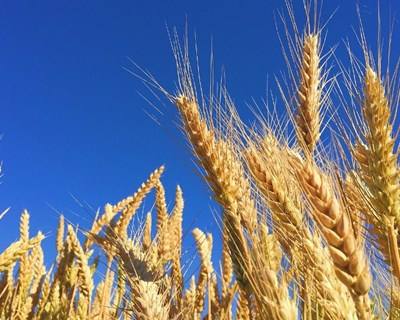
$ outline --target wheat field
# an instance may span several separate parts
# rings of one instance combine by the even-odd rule
[[[189,274],[183,251],[184,192],[176,186],[174,205],[169,210],[162,180],[164,165],[154,170],[135,193],[114,204],[107,203],[94,219],[90,230],[79,229],[60,216],[55,238],[57,254],[51,266],[45,265],[41,243],[49,240],[41,232],[30,234],[30,216],[27,210],[21,214],[18,240],[8,246],[0,255],[0,319],[96,319],[100,320],[123,319],[161,320],[166,319],[286,319],[400,319],[400,192],[396,117],[399,104],[396,82],[397,69],[390,73],[382,68],[382,55],[371,53],[366,36],[360,27],[359,38],[364,60],[355,58],[349,45],[349,60],[339,62],[340,72],[334,75],[331,66],[335,59],[333,50],[323,46],[326,33],[307,8],[305,25],[297,26],[292,18],[295,14],[287,3],[286,17],[282,17],[283,56],[287,64],[287,81],[277,80],[280,107],[285,113],[283,117],[278,116],[271,105],[263,111],[266,116],[257,115],[257,125],[247,125],[240,117],[224,83],[209,95],[203,94],[186,38],[182,41],[176,32],[171,33],[171,42],[177,68],[177,91],[172,93],[163,88],[151,74],[142,71],[142,79],[166,97],[179,113],[181,125],[201,174],[221,212],[215,223],[219,224],[221,235],[213,235],[196,228],[191,230],[200,264],[195,274]],[[154,209],[142,222],[134,218],[150,193],[154,194]],[[217,261],[213,255],[213,241],[221,241],[222,253]]]

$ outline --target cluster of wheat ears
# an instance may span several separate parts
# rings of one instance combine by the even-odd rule
[[[285,25],[287,50],[284,55],[289,65],[289,81],[277,83],[283,99],[253,126],[245,125],[237,115],[234,105],[223,84],[206,98],[191,66],[186,41],[182,47],[175,33],[171,38],[178,71],[178,94],[169,94],[147,73],[147,83],[159,88],[177,108],[186,135],[204,178],[222,212],[219,221],[223,248],[218,269],[212,256],[213,237],[196,228],[192,231],[200,261],[199,274],[187,275],[182,257],[182,220],[184,205],[182,190],[177,186],[174,207],[169,211],[160,179],[165,167],[156,169],[134,194],[113,205],[106,204],[102,213],[96,216],[90,230],[80,230],[60,219],[56,237],[57,258],[49,270],[45,267],[41,242],[44,237],[40,232],[32,238],[29,233],[29,213],[24,211],[20,221],[20,238],[0,254],[0,319],[293,319],[400,319],[400,235],[400,200],[398,154],[394,126],[396,106],[395,81],[382,71],[380,60],[375,64],[363,36],[359,37],[365,60],[360,62],[350,53],[350,68],[341,67],[341,75],[330,76],[332,52],[323,53],[321,29],[308,19],[302,32],[296,27],[289,9],[290,23]],[[145,197],[153,190],[155,194],[156,225],[152,223],[152,213],[131,233],[133,220]],[[286,111],[286,121],[279,118],[278,105]],[[329,125],[331,134],[326,143],[321,140]],[[328,153],[327,142],[335,152]],[[343,98],[331,98],[334,93]],[[102,275],[95,281],[96,273]]]

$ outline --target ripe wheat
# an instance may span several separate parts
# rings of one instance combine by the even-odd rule
[[[284,53],[293,83],[287,91],[278,83],[288,115],[288,121],[259,116],[261,130],[256,126],[247,127],[239,117],[224,85],[219,86],[220,97],[197,95],[200,86],[191,64],[188,44],[181,45],[176,34],[171,37],[177,67],[178,89],[174,94],[167,92],[150,75],[147,83],[160,89],[177,109],[182,123],[182,129],[213,197],[221,209],[221,235],[211,234],[195,228],[192,232],[198,255],[198,269],[190,267],[191,258],[184,260],[182,221],[184,217],[184,196],[180,185],[176,188],[174,206],[169,207],[161,178],[165,166],[156,169],[134,194],[114,204],[106,204],[103,211],[97,214],[89,231],[75,228],[61,216],[55,237],[57,254],[52,267],[46,268],[41,243],[44,239],[42,232],[31,238],[29,227],[30,214],[25,210],[20,217],[20,237],[0,254],[0,319],[38,320],[53,319],[101,320],[124,319],[162,320],[167,319],[241,319],[245,320],[278,319],[284,320],[351,319],[400,319],[400,235],[400,201],[398,139],[394,129],[397,103],[386,84],[392,79],[383,79],[380,68],[375,69],[367,47],[363,43],[365,65],[351,65],[356,75],[343,73],[345,88],[336,91],[342,93],[347,88],[351,97],[357,97],[358,107],[351,105],[346,112],[350,119],[331,118],[337,128],[343,129],[336,142],[337,157],[331,157],[326,151],[326,143],[322,139],[326,113],[331,101],[332,87],[341,83],[328,80],[329,54],[324,53],[322,32],[317,25],[312,28],[309,15],[303,32],[299,35],[297,26],[292,37],[286,28],[290,53]],[[144,199],[154,191],[154,206],[141,223],[138,218],[139,208],[144,208]],[[213,251],[213,246],[222,248],[219,261]],[[290,21],[294,24],[294,16],[288,1]],[[346,132],[347,128],[354,128],[352,134]]]

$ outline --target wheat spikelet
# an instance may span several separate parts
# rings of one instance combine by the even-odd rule
[[[365,85],[364,92],[365,98],[363,108],[365,118],[368,125],[369,133],[366,138],[368,143],[369,167],[369,171],[366,170],[366,175],[370,174],[369,179],[367,179],[367,183],[373,193],[377,195],[381,192],[380,198],[376,199],[376,203],[377,211],[395,217],[397,224],[400,220],[400,208],[399,203],[400,189],[398,185],[399,173],[398,173],[396,156],[393,152],[394,140],[392,137],[392,127],[390,124],[390,110],[383,86],[382,86],[378,77],[371,67],[367,67],[365,78]]]
[[[201,261],[202,267],[204,267],[207,274],[210,275],[213,273],[214,269],[212,265],[211,259],[212,245],[212,235],[210,234],[205,234],[199,229],[197,228],[192,231],[193,236],[195,239],[197,249],[200,256],[201,257]]]
[[[292,320],[297,319],[297,315],[296,300],[289,298],[288,285],[284,280],[279,283],[276,273],[269,269],[259,266],[259,274],[258,278],[254,278],[253,290],[254,292],[254,298],[256,301],[256,309],[260,314],[264,314],[271,319],[283,319]]]
[[[263,251],[266,258],[267,263],[266,267],[276,272],[280,271],[282,257],[282,253],[281,248],[278,241],[276,241],[276,233],[270,233],[266,224],[260,224],[260,234],[258,238],[254,239],[255,244],[254,246],[258,247],[261,252]]]
[[[251,319],[250,314],[250,312],[248,300],[246,297],[245,293],[241,291],[239,291],[238,298],[237,316],[236,316],[238,320],[249,320]]]
[[[59,221],[56,238],[56,247],[59,257],[61,253],[63,248],[64,242],[64,230],[65,226],[64,217],[65,216],[61,215]]]
[[[157,211],[157,233],[161,233],[162,228],[165,226],[168,218],[168,212],[166,204],[165,195],[165,191],[163,185],[159,182],[157,182],[155,186],[156,192],[156,198],[155,203]]]
[[[25,300],[25,296],[26,296],[28,292],[32,274],[32,269],[29,263],[29,257],[28,252],[26,254],[22,255],[19,264],[18,288],[17,296],[21,297],[17,300]],[[23,243],[28,243],[29,239],[29,221],[30,217],[28,211],[24,210],[20,218],[20,241]],[[16,309],[23,309],[22,302],[23,301],[19,301],[19,305]]]
[[[54,298],[56,297],[56,294],[52,291],[57,290],[62,291],[63,287],[64,289],[69,290],[71,285],[69,279],[70,281],[71,265],[73,264],[74,256],[72,248],[72,241],[71,236],[68,232],[61,252],[59,255],[59,260],[57,265],[57,269],[54,275],[54,278],[52,282],[48,296]],[[61,295],[60,291],[57,295]]]
[[[28,242],[29,238],[29,222],[30,216],[27,210],[24,210],[20,218],[20,240],[23,242]]]
[[[151,212],[149,212],[146,217],[145,224],[143,230],[143,248],[144,250],[148,250],[150,247],[152,243],[152,238],[151,234],[152,228],[152,217]]]
[[[196,309],[200,315],[204,308],[204,301],[206,293],[206,288],[210,289],[210,281],[211,275],[214,271],[211,260],[212,244],[212,234],[205,234],[199,229],[197,228],[192,231],[192,233],[195,239],[197,250],[201,259],[201,266],[196,292]]]
[[[171,257],[172,249],[174,244],[171,240],[170,233],[170,222],[167,208],[165,198],[165,191],[163,185],[159,182],[155,185],[156,191],[156,198],[155,202],[157,210],[157,224],[156,228],[157,238],[157,245],[158,257],[163,261],[168,261]]]
[[[182,190],[178,184],[176,189],[175,198],[175,205],[171,213],[169,221],[169,226],[171,229],[170,236],[174,239],[170,242],[172,242],[174,246],[174,253],[175,257],[181,257],[182,237],[182,226],[183,216],[184,202]]]
[[[170,234],[172,246],[172,278],[176,287],[177,294],[178,298],[182,296],[183,286],[183,278],[181,264],[182,238],[182,217],[184,205],[184,201],[182,191],[179,185],[176,189],[175,201],[175,205],[171,214],[169,223],[171,230]],[[177,300],[180,302],[180,299]]]

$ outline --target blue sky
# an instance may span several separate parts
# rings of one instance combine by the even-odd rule
[[[0,159],[4,162],[0,188],[0,208],[11,206],[11,210],[0,223],[0,238],[1,248],[18,237],[18,218],[23,207],[29,209],[32,217],[32,231],[36,233],[40,229],[48,235],[44,248],[50,253],[54,252],[54,232],[60,211],[73,223],[87,227],[97,208],[108,202],[113,203],[135,191],[148,174],[163,163],[167,166],[164,178],[168,200],[172,203],[176,184],[182,185],[186,203],[184,222],[186,249],[193,253],[189,232],[195,225],[206,231],[218,232],[212,210],[217,209],[203,181],[197,174],[184,139],[176,125],[178,119],[175,108],[165,101],[158,105],[163,114],[157,114],[142,96],[152,96],[139,80],[124,69],[133,67],[128,57],[153,73],[166,88],[173,90],[176,78],[173,58],[165,25],[176,26],[183,32],[186,19],[189,24],[189,35],[197,34],[197,41],[205,75],[212,38],[217,71],[222,65],[226,71],[229,90],[244,118],[249,121],[251,116],[245,103],[265,96],[268,79],[285,70],[274,22],[274,12],[284,9],[284,0],[226,1],[149,0],[143,1],[0,1],[0,131],[3,135],[0,145]],[[341,42],[345,36],[354,39],[352,28],[357,28],[356,2],[328,0],[324,2],[322,19],[327,18],[334,10],[339,9],[328,26],[326,47],[339,44],[337,52],[339,58],[343,57],[344,48]],[[359,1],[367,32],[375,42],[376,1]],[[398,1],[381,0],[382,16],[396,15],[400,8]],[[295,12],[302,16],[301,1],[295,1]],[[147,113],[156,115],[160,125],[151,119]],[[393,54],[398,54],[398,46],[393,48]]]

